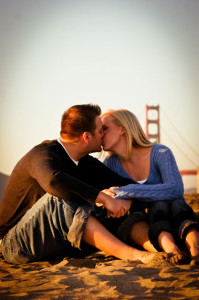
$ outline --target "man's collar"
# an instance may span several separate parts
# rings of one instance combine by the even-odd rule
[[[63,147],[67,154],[73,162],[77,165],[79,164],[79,160],[77,161],[71,158],[71,157],[68,153],[65,147],[62,142],[61,142],[59,138],[57,140],[61,145]]]

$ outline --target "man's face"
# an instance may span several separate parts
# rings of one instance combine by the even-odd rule
[[[102,126],[102,122],[99,116],[97,116],[95,120],[96,127],[93,137],[92,135],[92,140],[90,141],[91,151],[92,152],[100,152],[101,150],[102,141],[104,133],[103,132]]]

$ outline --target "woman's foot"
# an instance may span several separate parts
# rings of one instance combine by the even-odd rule
[[[199,255],[197,256],[192,256],[190,262],[190,266],[194,266],[199,265]]]
[[[163,231],[159,234],[158,241],[160,246],[168,255],[170,261],[174,264],[182,264],[186,262],[186,254],[185,256],[175,243],[175,241],[173,237],[169,232]]]
[[[186,245],[188,250],[189,250],[191,260],[190,261],[190,266],[199,265],[199,231],[193,228],[190,228],[190,229],[187,233],[185,240]]]
[[[136,255],[136,259],[134,258],[127,259],[129,260],[127,261],[137,262],[141,263],[146,264],[154,260],[154,259],[163,260],[168,260],[167,254],[163,252],[155,252],[153,253],[151,252],[136,250],[140,252],[140,253]]]
[[[175,252],[169,252],[171,253],[167,253],[169,261],[174,264],[183,264],[187,262],[187,256],[181,253]]]

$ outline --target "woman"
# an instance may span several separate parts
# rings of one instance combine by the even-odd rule
[[[103,149],[109,152],[109,157],[105,159],[104,164],[117,173],[123,176],[134,180],[134,184],[132,184],[118,188],[112,188],[109,190],[114,191],[116,199],[129,198],[133,198],[133,204],[131,210],[144,214],[146,209],[148,209],[149,223],[149,236],[150,240],[156,249],[175,254],[177,262],[184,260],[183,253],[180,248],[184,246],[189,252],[191,260],[191,264],[195,264],[199,263],[199,224],[197,216],[187,204],[183,196],[183,182],[174,157],[171,151],[168,147],[150,142],[143,131],[139,122],[135,115],[129,111],[124,109],[110,110],[101,116],[104,132]]]

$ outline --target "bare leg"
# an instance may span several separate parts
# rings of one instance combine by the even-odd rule
[[[180,250],[177,245],[176,245],[172,235],[168,232],[164,231],[162,231],[159,236],[158,239],[159,244],[162,249],[167,253],[169,253],[168,259],[169,257],[171,262],[176,264],[184,262],[185,258]],[[157,252],[157,251],[154,246],[150,242],[148,233],[149,231],[149,226],[147,222],[140,222],[133,225],[132,230],[130,234],[130,237],[133,242],[142,247],[146,250],[150,252]]]
[[[159,245],[165,252],[170,253],[175,253],[182,254],[180,250],[177,245],[176,245],[173,237],[170,233],[166,231],[162,231],[159,235],[158,237],[158,241]]]
[[[141,251],[129,246],[122,242],[111,233],[99,222],[94,217],[90,216],[86,225],[83,236],[83,241],[90,245],[91,245],[103,251],[108,254],[112,255],[122,260],[129,261],[127,260],[132,261],[146,263],[153,259],[156,254],[154,253],[148,253],[145,251]]]
[[[150,241],[149,238],[149,226],[147,222],[139,222],[134,224],[130,233],[130,239],[136,244],[142,247],[146,250],[150,252],[157,252],[157,251]]]
[[[185,243],[189,251],[191,258],[191,265],[199,264],[199,232],[195,229],[191,228],[188,232],[185,239]]]
[[[171,260],[172,262],[177,264],[185,261],[185,255],[184,257],[181,251],[175,243],[174,239],[171,233],[170,233],[166,231],[162,231],[159,235],[158,237],[158,241],[159,245],[166,253],[170,253],[172,255]]]

